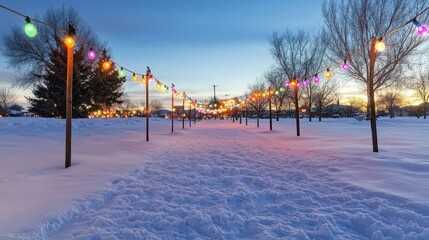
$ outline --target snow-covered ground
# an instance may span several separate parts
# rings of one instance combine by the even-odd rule
[[[145,142],[145,118],[118,119],[83,119],[73,120],[72,168],[64,169],[64,144],[65,122],[57,119],[0,118],[0,239],[244,239],[414,239],[429,239],[429,120],[412,118],[378,119],[380,153],[373,153],[369,122],[352,119],[325,119],[321,122],[301,120],[301,137],[295,136],[294,119],[284,119],[274,123],[274,130],[269,132],[267,119],[262,120],[260,128],[256,128],[255,120],[250,120],[248,126],[227,120],[203,121],[182,130],[180,121],[175,122],[175,132],[171,134],[170,121],[163,119],[151,119],[151,142]]]

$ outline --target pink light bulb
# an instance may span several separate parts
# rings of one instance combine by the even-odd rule
[[[315,75],[314,75],[313,79],[314,83],[318,83],[320,79],[317,74]]]
[[[343,70],[347,71],[349,67],[349,65],[348,65],[346,60],[344,60],[344,63],[342,65]]]
[[[416,26],[418,35],[423,36],[425,36],[427,33],[427,28],[416,20],[416,19],[415,17],[412,21],[415,26]]]
[[[417,28],[418,35],[423,36],[425,36],[427,33],[427,28],[423,25],[421,25],[418,27]]]
[[[306,78],[303,82],[304,86],[308,86],[309,84],[309,83],[307,79]]]
[[[95,52],[91,49],[90,50],[87,55],[87,56],[90,60],[94,60],[96,56]]]

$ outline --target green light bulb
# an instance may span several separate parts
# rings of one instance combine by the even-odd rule
[[[118,73],[119,77],[124,77],[125,75],[125,74],[122,68],[119,70],[118,69]]]
[[[37,28],[31,23],[29,18],[27,16],[26,21],[27,23],[25,25],[24,30],[27,36],[31,37],[32,38],[36,36],[37,34]]]

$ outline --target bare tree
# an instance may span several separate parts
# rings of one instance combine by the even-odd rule
[[[395,111],[399,109],[400,106],[402,101],[402,97],[400,91],[397,89],[392,89],[394,90],[390,90],[386,91],[380,95],[379,96],[377,102],[378,104],[382,106],[389,112],[389,117],[394,119],[395,115]]]
[[[349,108],[348,118],[349,117],[354,117],[356,112],[359,111],[360,111],[364,108],[366,108],[366,103],[362,98],[356,97],[349,97],[347,100]]]
[[[423,115],[425,120],[427,116],[427,111],[429,100],[429,71],[426,66],[425,70],[421,69],[420,70],[418,74],[419,75],[414,76],[414,78],[405,85],[410,89],[415,90],[418,97],[422,102],[423,106]]]
[[[133,104],[128,94],[126,93],[124,93],[121,98],[120,101],[120,103],[116,104],[115,104],[125,115],[133,108]]]
[[[328,105],[332,103],[337,99],[338,99],[338,85],[335,80],[332,79],[327,81],[322,81],[317,84],[313,85],[315,86],[314,93],[314,98],[316,110],[319,118],[319,121],[322,121],[322,113],[324,108]]]
[[[252,112],[253,110],[256,114],[257,122],[257,127],[259,127],[259,120],[261,112],[265,110],[267,106],[268,100],[268,99],[263,96],[263,95],[267,89],[267,88],[264,81],[259,80],[255,80],[257,81],[253,84],[249,84],[248,88],[252,96],[252,101],[249,101],[248,105],[250,108]]]
[[[151,99],[150,105],[151,113],[153,113],[158,114],[164,107],[163,102],[158,99],[153,99],[152,101]]]
[[[319,36],[311,37],[307,32],[300,31],[293,33],[287,29],[282,35],[274,32],[270,40],[271,50],[273,56],[278,70],[285,79],[289,80],[298,78],[302,80],[309,79],[310,82],[312,77],[319,70],[324,58],[324,49],[322,45],[317,42],[320,37]],[[313,85],[309,83],[309,86],[301,88],[302,90],[298,92],[304,92],[306,107],[310,110],[313,104]],[[285,96],[289,96],[295,101],[293,97],[293,91],[285,92]],[[295,106],[299,106],[299,104],[295,102]],[[299,93],[301,99],[302,97],[301,93]],[[309,121],[311,121],[311,117],[310,115]]]
[[[1,89],[0,87],[0,114],[5,115],[6,115],[8,111],[9,111],[11,106],[15,105],[18,98],[11,88],[2,87]],[[3,112],[3,113],[1,112],[2,110]]]
[[[36,37],[31,39],[24,34],[21,27],[16,26],[11,29],[11,34],[4,36],[4,43],[3,54],[6,58],[9,66],[20,72],[21,76],[15,79],[15,85],[21,87],[27,88],[32,86],[38,82],[44,70],[44,66],[49,62],[49,55],[53,50],[57,48],[57,43],[54,39],[63,39],[63,33],[55,29],[48,27],[38,27],[38,33]],[[103,49],[106,44],[99,41],[96,35],[89,26],[85,24],[79,16],[78,12],[72,7],[67,8],[64,7],[57,9],[50,8],[40,20],[50,25],[60,29],[67,30],[70,22],[75,26],[78,35],[92,46],[98,49]],[[80,41],[76,41],[76,45],[80,46]],[[33,22],[36,26],[40,26],[37,22]]]
[[[329,0],[325,0],[323,4],[322,9],[325,25],[323,29],[322,40],[328,51],[330,59],[336,61],[339,59],[347,59],[349,66],[348,75],[353,78],[368,86],[370,63],[370,49],[369,44],[372,38],[384,36],[394,30],[397,29],[407,22],[427,5],[426,0],[398,0],[394,1],[386,0],[349,0],[345,1]],[[399,80],[408,61],[411,56],[416,53],[416,48],[424,42],[427,38],[422,38],[417,35],[413,26],[408,26],[398,31],[384,39],[386,43],[386,50],[378,55],[378,60],[375,68],[374,77],[374,90],[377,91],[390,86]],[[419,17],[421,22],[428,18],[427,12]],[[369,114],[369,100],[367,106],[367,111]]]
[[[285,83],[285,78],[283,74],[279,71],[275,69],[274,69],[269,72],[267,72],[264,76],[266,80],[268,85],[275,89],[276,91],[272,99],[274,105],[276,116],[276,120],[279,121],[279,116],[285,105],[288,94],[284,85]]]

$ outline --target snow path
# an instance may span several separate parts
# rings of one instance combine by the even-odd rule
[[[68,239],[245,239],[330,239],[334,238],[353,239],[381,239],[385,237],[392,239],[429,239],[429,206],[411,202],[407,199],[384,193],[369,190],[346,183],[336,176],[338,170],[327,164],[329,157],[318,156],[317,152],[301,155],[294,151],[288,151],[291,147],[287,141],[282,142],[268,134],[256,133],[242,126],[224,121],[214,122],[202,122],[187,131],[174,132],[174,144],[169,141],[161,144],[159,156],[150,160],[134,171],[117,178],[107,187],[101,191],[78,200],[73,207],[45,223],[41,230],[33,234],[29,238]],[[310,159],[315,156],[319,157],[316,163]]]

